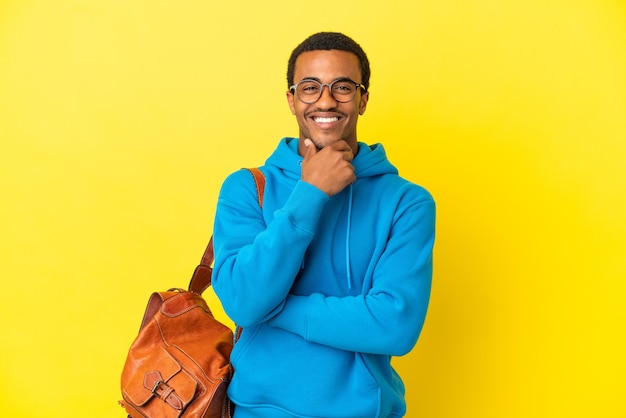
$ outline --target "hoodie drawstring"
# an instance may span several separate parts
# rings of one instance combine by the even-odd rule
[[[353,193],[352,186],[349,186],[348,207],[347,221],[346,230],[346,269],[347,281],[348,289],[351,289],[351,281],[350,260],[350,236],[351,224],[352,202]]]

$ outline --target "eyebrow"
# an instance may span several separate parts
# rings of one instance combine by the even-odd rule
[[[350,78],[345,76],[341,77],[339,77],[331,81],[331,83],[338,81],[348,81],[352,82],[356,84],[361,84],[354,81]],[[324,84],[319,78],[315,77],[306,77],[299,81],[299,82],[307,80],[316,81],[320,83],[320,84]]]

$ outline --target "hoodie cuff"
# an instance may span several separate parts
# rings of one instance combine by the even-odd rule
[[[299,179],[295,186],[283,209],[287,212],[294,225],[311,233],[314,233],[318,220],[325,205],[329,199],[328,195],[316,187]]]
[[[282,310],[280,313],[267,322],[270,326],[286,330],[300,336],[306,340],[308,331],[307,317],[307,313],[310,303],[310,297],[292,295],[288,295]]]

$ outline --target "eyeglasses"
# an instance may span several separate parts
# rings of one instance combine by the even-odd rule
[[[294,92],[300,101],[307,104],[311,104],[317,102],[321,97],[324,86],[327,86],[332,96],[337,102],[344,103],[350,102],[355,96],[359,87],[366,91],[364,86],[349,79],[336,79],[330,83],[321,83],[313,79],[304,79],[290,87],[290,91]]]

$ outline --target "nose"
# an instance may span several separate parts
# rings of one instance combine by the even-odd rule
[[[332,94],[331,87],[328,85],[322,85],[321,89],[321,93],[319,98],[317,102],[317,106],[322,109],[330,109],[336,106],[337,102]]]

